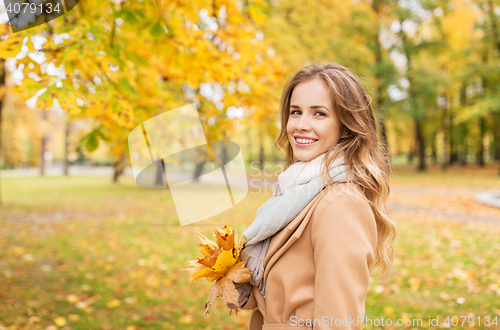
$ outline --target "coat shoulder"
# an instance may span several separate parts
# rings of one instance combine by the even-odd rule
[[[342,183],[337,185],[327,187],[328,190],[319,202],[313,212],[311,220],[313,228],[325,228],[320,223],[326,222],[328,228],[333,227],[337,227],[354,226],[363,231],[371,237],[373,241],[372,243],[376,245],[377,228],[376,221],[372,209],[368,200],[363,196],[363,189],[360,185],[353,183]]]
[[[363,189],[360,185],[353,183],[341,183],[341,184],[326,187],[327,191],[323,197],[318,203],[318,207],[326,207],[330,204],[338,210],[338,208],[353,208],[351,207],[361,208],[365,211],[369,210],[371,214],[371,208],[368,200],[364,197],[363,193]]]

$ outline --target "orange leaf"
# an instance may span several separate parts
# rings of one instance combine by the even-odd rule
[[[214,266],[221,251],[222,250],[216,249],[210,256],[206,256],[205,258],[198,261],[199,264],[209,267],[213,267]]]
[[[232,229],[226,225],[222,228],[219,228],[217,232],[214,232],[214,237],[216,238],[216,242],[219,247],[220,248],[226,251],[230,250],[234,247],[235,235],[234,229]]]

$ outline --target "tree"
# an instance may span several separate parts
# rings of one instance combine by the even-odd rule
[[[0,26],[0,33],[2,36],[2,42],[0,42],[0,155],[3,159],[3,153],[1,137],[2,135],[2,110],[4,106],[4,102],[6,95],[6,79],[7,71],[5,65],[5,60],[16,55],[19,52],[22,41],[21,35],[13,35],[8,25],[4,24]],[[0,205],[1,203],[1,195],[0,197]]]
[[[39,81],[27,79],[14,90],[25,99],[29,98],[39,89],[46,88],[44,94],[38,98],[37,107],[48,108],[55,97],[63,109],[73,118],[95,118],[95,126],[82,141],[89,151],[96,150],[100,140],[109,141],[116,164],[120,162],[123,150],[128,156],[127,139],[129,131],[145,120],[167,110],[180,107],[180,100],[199,103],[204,97],[200,92],[187,96],[187,90],[196,90],[202,83],[217,84],[225,93],[222,104],[206,101],[204,108],[199,108],[200,120],[205,124],[210,117],[217,116],[213,128],[207,128],[209,133],[220,130],[233,130],[233,124],[224,115],[229,105],[237,105],[246,108],[269,100],[267,89],[281,85],[283,66],[279,58],[268,52],[268,44],[255,38],[259,31],[255,24],[262,23],[265,18],[263,11],[267,5],[263,0],[239,10],[233,3],[218,5],[214,2],[201,1],[174,3],[167,1],[151,1],[115,4],[95,1],[82,2],[62,19],[57,19],[45,25],[22,32],[18,34],[44,36],[43,48],[37,51],[31,38],[25,43],[29,51],[47,59],[39,63],[26,55],[19,62],[25,65],[25,77],[35,74],[40,77]],[[44,67],[48,63],[53,68],[52,72],[47,72]],[[262,75],[266,77],[266,82],[261,80]],[[59,69],[56,77],[52,74]]]

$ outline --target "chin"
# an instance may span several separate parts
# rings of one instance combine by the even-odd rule
[[[308,161],[312,159],[317,158],[315,157],[319,155],[317,154],[313,154],[307,153],[309,154],[299,154],[295,156],[296,159],[302,161]]]

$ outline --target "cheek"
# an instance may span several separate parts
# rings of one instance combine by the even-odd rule
[[[294,126],[292,121],[289,120],[287,124],[287,133],[288,135],[292,134],[294,130]]]
[[[332,121],[333,122],[326,122],[322,123],[316,127],[316,133],[320,139],[324,142],[328,143],[337,139],[339,132],[339,128],[336,124],[336,123]]]

